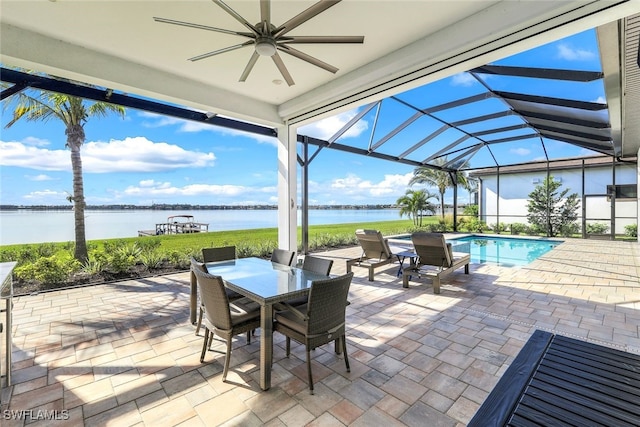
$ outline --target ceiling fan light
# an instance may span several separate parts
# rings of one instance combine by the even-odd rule
[[[255,50],[259,55],[264,56],[273,56],[276,52],[276,45],[274,39],[264,38],[257,38],[255,46]]]

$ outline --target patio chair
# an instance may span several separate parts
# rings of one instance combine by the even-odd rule
[[[394,262],[395,256],[389,247],[387,240],[383,238],[382,234],[378,230],[358,229],[355,233],[359,243],[362,249],[362,253],[360,257],[352,259],[346,260],[346,268],[347,272],[351,272],[353,266],[363,267],[368,269],[368,281],[374,281],[375,269]]]
[[[205,264],[199,262],[192,257],[191,260],[191,275],[190,275],[192,286],[196,285],[199,290],[200,286],[197,281],[197,277],[194,271],[198,270],[205,273],[208,273],[208,271]],[[201,327],[202,321],[203,316],[205,309],[201,293],[200,291],[200,307],[195,334],[198,335]],[[238,300],[244,296],[230,289],[225,288],[228,297],[230,301]]]
[[[222,247],[217,247],[203,248],[202,250],[203,260],[205,263],[210,262],[222,261],[236,259],[236,246],[224,246]]]
[[[290,266],[292,265],[295,254],[295,252],[276,248],[273,252],[271,256],[271,261],[280,264]]]
[[[205,329],[204,340],[200,358],[200,362],[204,362],[206,351],[215,334],[226,340],[227,347],[222,380],[225,381],[229,367],[232,347],[232,337],[247,332],[247,344],[251,339],[251,332],[260,326],[260,307],[255,303],[245,304],[237,302],[230,303],[222,278],[218,276],[211,275],[200,270],[194,270],[199,284],[205,308],[204,315],[202,322]]]
[[[302,269],[305,270],[324,275],[329,275],[333,264],[333,260],[318,257],[309,255],[306,255],[303,262]]]
[[[345,316],[349,289],[354,273],[350,273],[332,279],[313,281],[309,293],[308,303],[298,307],[294,307],[284,303],[286,310],[276,312],[274,318],[274,330],[286,336],[286,356],[290,356],[290,339],[305,345],[309,387],[312,395],[314,390],[311,363],[311,357],[310,350],[331,342],[335,342],[336,353],[341,348],[344,358],[347,372],[351,372],[346,349]]]
[[[439,233],[416,232],[411,236],[415,251],[418,259],[408,267],[403,270],[403,287],[408,288],[408,282],[411,276],[426,276],[431,278],[433,285],[434,294],[440,294],[440,289],[441,277],[445,276],[457,269],[463,266],[465,267],[465,274],[469,274],[470,254],[453,252],[451,244],[446,242],[444,235]]]
[[[306,255],[303,262],[302,269],[316,273],[328,276],[330,273],[333,264],[333,260],[312,256]],[[308,295],[306,295],[285,301],[292,306],[299,306],[308,303]]]

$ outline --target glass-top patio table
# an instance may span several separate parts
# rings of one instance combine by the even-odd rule
[[[239,293],[260,304],[261,310],[260,355],[260,385],[263,390],[269,389],[271,384],[271,370],[273,354],[273,341],[272,337],[273,321],[273,304],[308,294],[312,281],[326,279],[330,277],[297,268],[283,265],[259,258],[242,258],[235,260],[207,263],[207,268],[210,274],[221,276],[227,287]]]

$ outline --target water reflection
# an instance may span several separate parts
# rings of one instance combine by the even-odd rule
[[[534,240],[515,238],[491,237],[486,237],[471,236],[463,238],[450,240],[453,251],[469,253],[471,256],[471,261],[475,263],[494,263],[503,266],[519,266],[528,264],[546,253],[563,242],[559,241],[543,240]]]

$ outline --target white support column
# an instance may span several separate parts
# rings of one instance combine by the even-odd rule
[[[637,223],[639,227],[640,225],[640,197],[638,197],[637,200],[637,208],[638,210],[636,220],[636,225]],[[638,193],[638,189],[640,189],[640,163],[638,163],[637,166],[637,179],[636,184],[637,188],[636,190]],[[637,233],[638,237],[637,236],[637,241],[640,242],[640,233]],[[638,158],[640,158],[640,150],[639,148],[638,154]]]
[[[277,128],[278,134],[278,246],[284,249],[297,251],[297,128],[285,125]]]

